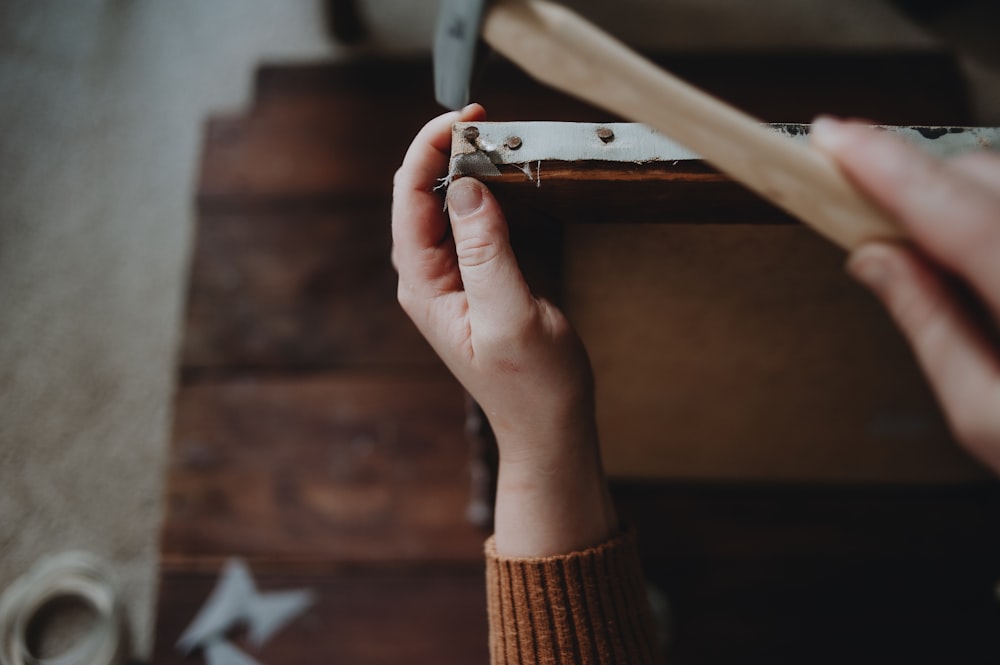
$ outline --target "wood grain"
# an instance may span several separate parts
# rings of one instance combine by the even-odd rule
[[[314,370],[336,367],[385,367],[441,369],[440,362],[396,301],[397,276],[390,262],[391,244],[387,206],[343,211],[256,212],[204,213],[200,218],[191,266],[191,277],[181,361],[186,372],[227,369]]]
[[[345,575],[286,573],[257,575],[258,585],[264,591],[311,587],[318,602],[257,652],[238,634],[234,636],[237,645],[260,663],[294,665],[328,662],[349,665],[389,665],[403,662],[418,665],[468,665],[488,663],[485,589],[481,573],[463,570],[414,572],[392,571],[366,571]],[[157,625],[158,638],[152,662],[164,665],[197,662],[199,654],[187,659],[172,649],[190,617],[194,615],[213,587],[217,574],[213,573],[168,572],[161,579],[160,604],[172,611],[160,613]]]
[[[484,532],[468,523],[464,515],[469,498],[468,468],[470,451],[464,433],[464,394],[453,379],[409,378],[402,374],[340,373],[326,375],[236,379],[185,386],[178,395],[169,470],[168,509],[161,545],[164,560],[175,566],[239,554],[251,560],[309,562],[481,561]]]

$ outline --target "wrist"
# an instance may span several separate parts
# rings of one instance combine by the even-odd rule
[[[495,540],[497,552],[504,556],[534,557],[569,553],[599,544],[617,532],[618,522],[608,489],[595,439],[593,446],[571,448],[558,453],[550,449],[542,456],[514,461],[500,460],[495,517]]]
[[[523,467],[526,471],[532,469],[545,469],[572,461],[576,464],[598,460],[599,452],[597,429],[592,401],[561,409],[554,408],[532,409],[533,413],[526,413],[523,408],[516,418],[505,419],[487,411],[487,416],[496,439],[501,463],[512,469]]]

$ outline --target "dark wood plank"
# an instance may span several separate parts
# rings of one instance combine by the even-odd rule
[[[359,367],[423,371],[446,376],[448,372],[397,302],[397,276],[390,260],[391,242],[387,208],[364,207],[344,212],[218,212],[201,216],[192,258],[185,331],[180,359],[183,376],[192,377],[214,372],[295,371]],[[514,234],[520,261],[538,292],[552,296],[558,291],[561,226],[532,224],[531,228],[516,228]]]
[[[391,177],[413,135],[425,121],[442,111],[433,101],[431,65],[425,62],[365,61],[351,64],[293,68],[265,67],[258,74],[256,103],[250,115],[215,119],[208,124],[198,198],[203,207],[229,206],[264,199],[273,204],[305,199],[324,205],[348,204],[371,197],[384,198],[390,194]],[[657,57],[658,61],[685,78],[768,122],[809,122],[819,111],[866,117],[885,124],[968,124],[970,113],[952,56],[938,53],[884,54],[757,54]],[[495,121],[526,119],[605,122],[617,118],[533,82],[508,64],[495,62],[486,68],[476,101],[482,101]]]
[[[385,665],[403,663],[415,665],[470,665],[488,663],[485,584],[482,571],[361,571],[348,575],[310,575],[291,572],[254,575],[262,591],[310,587],[316,594],[317,604],[277,634],[258,652],[242,639],[234,642],[259,662],[271,665],[301,665],[317,663],[336,663],[340,665]],[[162,665],[197,662],[200,656],[185,658],[172,648],[215,584],[216,573],[195,573],[176,571],[162,575],[156,633],[158,637],[152,662]]]
[[[469,500],[469,449],[464,433],[464,394],[451,379],[407,378],[401,375],[340,374],[278,379],[250,378],[182,387],[178,393],[170,458],[167,509],[161,547],[164,560],[173,566],[239,554],[253,560],[340,563],[348,562],[480,561],[485,533],[469,524],[464,514]]]
[[[181,365],[187,372],[210,369],[311,369],[363,366],[436,369],[444,372],[436,356],[399,306],[396,299],[397,276],[390,262],[391,242],[387,207],[335,212],[256,213],[248,212],[202,214],[193,253]]]
[[[265,206],[279,210],[306,205],[316,208],[354,205],[373,201],[388,201],[391,194],[392,177],[413,137],[425,121],[438,114],[430,103],[416,104],[401,113],[399,107],[406,103],[406,97],[380,103],[358,94],[335,98],[304,98],[277,108],[266,108],[248,116],[217,117],[210,120],[206,129],[206,150],[202,165],[198,198],[199,208],[204,211]]]
[[[853,51],[845,52],[782,52],[647,53],[649,58],[672,73],[768,122],[808,122],[820,112],[868,118],[887,124],[959,124],[969,119],[970,111],[961,73],[953,54],[946,51]],[[420,104],[433,97],[433,78],[430,63],[424,60],[365,60],[342,65],[265,65],[256,72],[255,97],[256,106],[281,105],[300,96],[344,95],[345,91],[358,91],[387,100],[400,95]],[[491,120],[557,120],[610,121],[606,113],[541,85],[499,57],[488,57],[480,74],[475,77],[472,98],[491,109]]]
[[[992,655],[1000,611],[992,590],[1000,572],[1000,535],[994,527],[1000,514],[1000,493],[995,485],[958,489],[887,489],[780,487],[725,487],[700,485],[616,484],[613,491],[624,515],[637,524],[647,575],[670,599],[674,636],[671,663],[713,663],[782,661],[807,652],[810,662],[883,662],[887,658],[930,664],[952,655],[962,663]],[[283,563],[263,562],[262,589],[312,586],[321,598],[316,610],[282,634],[260,655],[263,662],[297,662],[338,653],[350,663],[381,662],[390,655],[364,651],[366,636],[379,630],[399,634],[400,645],[408,645],[411,634],[402,624],[416,622],[423,637],[420,658],[462,633],[455,648],[470,657],[482,644],[482,578],[474,564],[462,571],[365,569],[290,574]],[[208,593],[213,573],[192,574],[178,570],[165,574],[161,596],[159,662],[176,662],[168,649]]]

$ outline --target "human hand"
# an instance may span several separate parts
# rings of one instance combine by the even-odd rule
[[[982,151],[940,161],[897,137],[856,124],[821,118],[812,125],[811,141],[834,158],[851,180],[893,216],[913,241],[913,246],[871,242],[855,250],[848,260],[848,271],[877,295],[907,337],[944,410],[955,436],[972,455],[1000,474],[1000,337],[996,328],[1000,320],[1000,156]],[[987,322],[955,292],[954,277],[965,283],[978,297],[989,314]]]
[[[534,297],[525,282],[510,245],[505,217],[486,186],[470,177],[452,181],[447,193],[448,215],[443,212],[440,197],[432,191],[439,177],[447,173],[452,123],[484,119],[486,111],[477,104],[445,115],[430,121],[416,136],[395,176],[392,213],[393,261],[399,274],[398,298],[403,308],[448,367],[483,408],[497,438],[500,457],[494,540],[499,554],[509,556],[542,556],[578,550],[602,542],[616,530],[617,524],[604,481],[597,444],[592,373],[583,345],[561,312],[546,300]]]

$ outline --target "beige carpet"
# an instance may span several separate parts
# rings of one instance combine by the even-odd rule
[[[0,4],[0,470],[0,589],[43,553],[83,547],[111,560],[122,578],[140,655],[150,648],[158,531],[176,348],[191,229],[191,190],[196,171],[202,119],[211,111],[237,107],[245,101],[254,66],[261,61],[324,59],[343,55],[326,38],[319,2],[260,0],[73,0],[6,0]],[[922,47],[932,40],[878,0],[739,2],[735,0],[591,2],[589,12],[612,30],[637,43],[687,49],[766,47]],[[434,3],[362,1],[376,38],[366,50],[421,51],[429,42]]]
[[[210,109],[236,107],[245,99],[254,63],[264,59],[327,57],[329,50],[315,4],[239,0],[126,2],[28,0],[0,5],[0,304],[0,588],[43,553],[81,547],[110,559],[121,576],[140,654],[149,651],[165,454],[173,380],[173,367],[190,229],[190,194],[198,157],[201,122]]]

